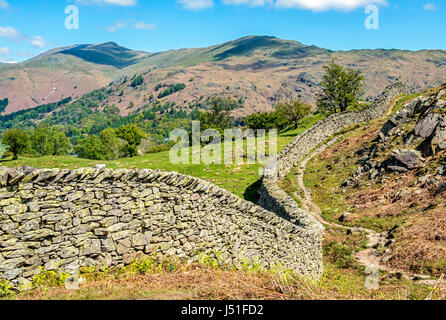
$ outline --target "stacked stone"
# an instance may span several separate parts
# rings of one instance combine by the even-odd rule
[[[383,115],[391,102],[395,97],[406,92],[406,87],[399,82],[386,88],[381,95],[376,98],[374,103],[369,107],[363,110],[356,112],[347,112],[331,115],[316,124],[297,137],[289,144],[285,148],[278,156],[272,159],[265,167],[265,173],[261,188],[259,205],[268,210],[273,212],[297,225],[302,227],[322,237],[323,227],[317,220],[308,213],[299,208],[294,199],[279,187],[278,181],[288,175],[294,167],[298,165],[304,158],[312,150],[345,127],[365,122],[371,121]]]
[[[243,261],[257,261],[268,267],[278,264],[294,270],[297,274],[317,278],[322,274],[321,235],[301,225],[291,223],[266,210],[206,181],[177,173],[148,170],[113,170],[105,168],[88,168],[72,170],[21,168],[4,168],[0,169],[0,278],[15,284],[22,283],[39,273],[41,265],[48,270],[71,271],[83,266],[122,267],[145,255],[181,258],[190,262],[197,261],[202,254],[220,259],[222,263],[236,266]]]

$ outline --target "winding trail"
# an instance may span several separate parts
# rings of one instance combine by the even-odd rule
[[[427,285],[431,285],[436,283],[436,280],[426,280],[432,277],[429,276],[411,273],[406,271],[392,268],[382,263],[378,249],[383,248],[387,241],[387,233],[379,233],[370,229],[359,227],[350,227],[340,224],[328,221],[323,218],[321,208],[312,200],[311,191],[304,185],[304,176],[307,165],[311,160],[338,141],[339,137],[335,137],[305,157],[298,167],[296,179],[299,190],[294,193],[294,196],[300,200],[302,208],[312,215],[321,223],[325,226],[342,229],[354,233],[366,233],[368,241],[366,249],[356,253],[356,258],[360,264],[364,265],[367,269],[366,271],[383,270],[393,274],[398,274],[407,279],[412,279],[415,277],[426,279],[421,282]]]
[[[385,244],[387,235],[378,233],[373,230],[360,227],[350,227],[327,221],[322,216],[322,212],[318,205],[312,200],[311,191],[304,185],[304,175],[308,162],[333,144],[338,141],[338,137],[331,140],[314,151],[303,160],[298,167],[296,181],[301,192],[298,191],[293,194],[301,201],[302,208],[312,215],[321,223],[325,226],[342,229],[347,231],[349,230],[354,233],[358,233],[362,232],[367,233],[368,240],[367,249],[361,251],[356,254],[356,257],[360,263],[371,269],[379,269],[394,273],[399,272],[404,275],[404,271],[392,269],[387,266],[382,264],[377,253],[377,248],[382,246]],[[303,198],[300,193],[303,192]]]

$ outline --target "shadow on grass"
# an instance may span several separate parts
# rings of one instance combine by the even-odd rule
[[[258,191],[259,190],[261,185],[262,179],[259,179],[259,180],[252,184],[248,187],[246,189],[243,196],[245,200],[252,202],[257,204],[260,198]]]
[[[296,137],[296,134],[280,134],[281,137]]]

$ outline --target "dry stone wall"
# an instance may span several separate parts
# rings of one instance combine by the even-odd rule
[[[236,265],[243,261],[259,261],[267,268],[277,264],[292,269],[300,275],[318,277],[322,272],[320,234],[289,222],[206,181],[176,173],[147,170],[113,170],[104,168],[68,170],[42,170],[26,167],[12,169],[0,168],[0,278],[16,284],[25,282],[40,272],[40,265],[49,271],[58,268],[64,271],[92,265],[121,267],[132,262],[139,256],[156,254],[162,256],[182,258],[190,262],[197,261],[201,254],[217,258],[228,264]]]
[[[317,221],[317,220],[298,207],[297,202],[279,187],[278,181],[288,175],[294,167],[298,165],[310,151],[325,141],[337,132],[347,126],[371,121],[384,115],[392,100],[397,96],[407,92],[406,88],[402,83],[397,83],[386,88],[376,99],[372,105],[365,109],[357,112],[346,112],[338,114],[334,114],[321,121],[294,139],[278,156],[273,159],[265,166],[264,175],[260,192],[260,198],[259,205],[266,209],[275,213],[284,218],[309,230],[321,230],[322,226]]]
[[[317,278],[323,274],[322,247],[323,227],[314,217],[299,208],[296,202],[278,187],[277,181],[287,175],[309,151],[345,126],[372,120],[382,115],[393,98],[405,91],[404,86],[398,84],[387,88],[371,107],[361,112],[332,115],[297,137],[274,159],[265,168],[265,174],[260,191],[260,206],[243,200],[229,192],[203,180],[175,173],[147,170],[113,170],[105,168],[91,168],[72,170],[21,168],[0,168],[0,280],[7,280],[14,284],[19,284],[27,281],[40,272],[41,265],[48,270],[58,269],[65,271],[91,265],[121,267],[144,255],[153,255],[183,258],[190,262],[197,261],[201,255],[214,257],[226,264],[237,265],[244,261],[257,261],[268,267],[278,264],[292,269],[299,275]]]

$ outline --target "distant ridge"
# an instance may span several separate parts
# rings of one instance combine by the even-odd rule
[[[59,52],[60,53],[74,56],[89,62],[97,64],[109,65],[121,69],[136,63],[145,56],[145,54],[122,47],[114,42],[107,42],[102,44],[92,45],[81,45],[65,49]]]
[[[116,105],[124,114],[134,112],[146,104],[150,96],[157,97],[156,84],[184,83],[186,88],[162,99],[167,102],[174,102],[176,106],[186,108],[210,97],[222,96],[243,102],[243,107],[234,111],[237,115],[246,115],[254,112],[270,110],[277,102],[298,99],[313,103],[323,74],[323,65],[337,57],[339,63],[362,70],[366,79],[366,98],[374,96],[390,84],[399,81],[406,83],[412,90],[419,91],[446,82],[446,50],[428,50],[412,51],[392,49],[333,51],[313,45],[307,45],[291,40],[285,40],[270,36],[248,36],[209,47],[175,50],[153,53],[131,50],[111,41],[99,44],[81,44],[52,49],[24,62],[13,65],[1,63],[0,76],[0,98],[8,98],[10,102],[5,113],[9,113],[61,100],[67,97],[78,98],[87,93],[112,83],[119,88],[119,96],[109,93],[103,100],[103,104]],[[144,85],[137,90],[122,81],[126,76],[130,78],[137,74],[144,74]]]

